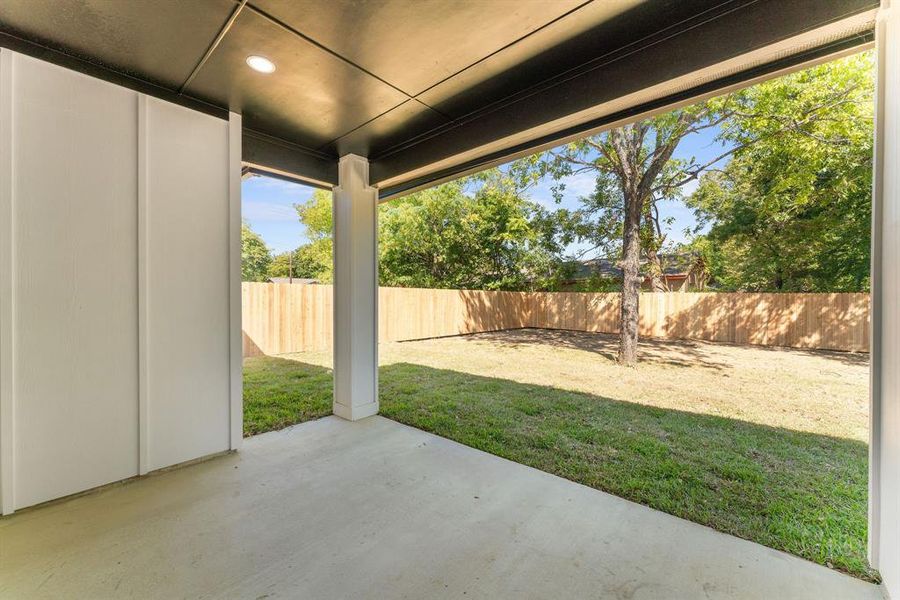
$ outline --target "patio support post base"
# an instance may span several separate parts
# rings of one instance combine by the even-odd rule
[[[334,327],[334,388],[333,413],[352,422],[378,413],[377,353],[378,335],[377,217],[378,190],[369,185],[369,163],[365,158],[355,155],[344,155],[339,162],[339,185],[333,189],[334,287],[333,311]]]

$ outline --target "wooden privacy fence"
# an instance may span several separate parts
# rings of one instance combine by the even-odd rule
[[[869,348],[869,295],[865,293],[640,293],[640,336],[653,338],[690,339],[744,344],[867,352]],[[530,304],[530,327],[613,333],[619,332],[619,295],[614,293],[532,293]]]
[[[529,299],[525,293],[381,287],[379,291],[379,341],[401,341],[526,327]],[[332,341],[332,286],[255,283],[244,282],[242,286],[243,356],[270,355],[294,352],[330,350]]]
[[[675,293],[642,293],[640,300],[640,336],[653,338],[690,339],[760,345],[855,351],[869,351],[869,295],[861,293],[807,294],[741,293]],[[618,332],[619,296],[615,293],[545,292],[508,292],[399,288],[379,288],[379,340],[398,341],[529,327],[612,333]],[[332,287],[328,285],[307,285],[244,283],[242,289],[244,356],[330,350],[332,339]]]

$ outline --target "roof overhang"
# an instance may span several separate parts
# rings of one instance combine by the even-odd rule
[[[379,158],[372,164],[373,176],[384,198],[400,195],[468,174],[643,118],[668,111],[781,75],[873,47],[875,11],[869,11],[713,64],[702,67],[654,84],[641,64],[666,59],[667,48],[655,48],[651,56],[626,58],[620,66],[623,77],[611,78],[610,84],[589,94],[578,88],[590,82],[573,81],[525,100],[521,106],[486,115],[454,130],[444,131],[399,153]],[[565,99],[574,96],[610,99],[571,113],[562,108]],[[532,127],[523,127],[530,119],[524,116],[541,112],[547,120],[535,119]]]
[[[560,0],[553,2],[498,0],[426,0],[414,3],[397,0],[362,3],[345,0],[198,0],[194,2],[103,2],[99,0],[6,0],[0,16],[0,45],[218,116],[242,112],[244,126],[243,159],[253,171],[325,187],[337,183],[337,157],[350,152],[371,160],[371,175],[383,198],[392,197],[748,83],[871,45],[878,0]],[[243,60],[252,53],[273,58],[278,68],[271,76],[251,72]]]

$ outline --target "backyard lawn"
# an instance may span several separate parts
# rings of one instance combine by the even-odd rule
[[[410,342],[380,344],[381,413],[389,418],[723,531],[792,553],[866,579],[876,579],[866,562],[868,382],[868,355],[724,345],[699,342],[643,342],[641,364],[630,370],[615,365],[616,338],[601,334],[537,330],[519,330]],[[244,359],[245,435],[250,435],[331,414],[330,353],[307,353]]]

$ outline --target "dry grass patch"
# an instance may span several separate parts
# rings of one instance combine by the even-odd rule
[[[641,340],[639,365],[632,369],[621,369],[615,362],[617,338],[611,335],[557,330],[523,329],[417,341],[380,343],[380,366],[408,363],[584,393],[645,405],[737,419],[747,422],[868,442],[868,354],[731,345],[696,341]],[[283,356],[331,368],[331,353],[307,353]]]

